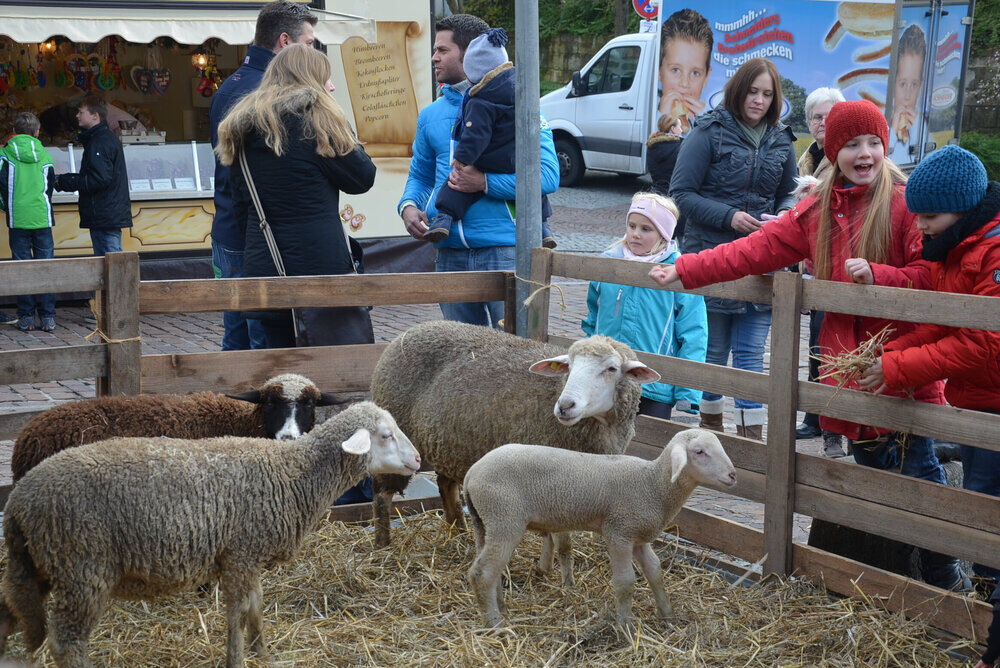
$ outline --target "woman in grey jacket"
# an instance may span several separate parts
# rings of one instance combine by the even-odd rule
[[[794,204],[792,193],[798,173],[791,129],[779,121],[783,106],[779,73],[772,62],[757,57],[744,64],[726,84],[723,104],[696,118],[680,149],[669,190],[688,224],[682,242],[682,252],[699,252],[750,234]],[[706,298],[709,332],[707,362],[726,365],[732,352],[734,368],[763,372],[763,351],[771,320],[770,306],[715,298]],[[735,398],[738,435],[760,439],[766,412],[760,403]],[[722,431],[723,396],[705,391],[701,406],[701,427]]]

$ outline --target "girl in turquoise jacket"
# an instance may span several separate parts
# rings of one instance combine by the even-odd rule
[[[707,314],[703,296],[608,283],[591,282],[587,298],[588,316],[581,322],[584,333],[605,335],[627,344],[635,350],[704,362],[707,348]],[[626,220],[626,234],[604,252],[602,256],[640,261],[673,264],[678,254],[671,239],[677,223],[678,210],[671,199],[651,193],[637,193],[633,198]],[[643,386],[639,413],[669,420],[674,405],[686,412],[697,412],[701,391],[657,382]]]

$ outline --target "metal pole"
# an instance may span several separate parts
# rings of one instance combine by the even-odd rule
[[[515,8],[516,126],[516,274],[523,279],[517,281],[516,294],[517,298],[516,333],[525,337],[527,330],[527,308],[523,305],[534,286],[524,281],[531,275],[531,253],[533,248],[541,245],[541,198],[539,72],[538,7],[537,0],[516,0]]]

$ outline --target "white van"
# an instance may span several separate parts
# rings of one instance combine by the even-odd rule
[[[560,164],[561,186],[572,186],[578,184],[586,169],[610,171],[633,175],[645,173],[645,144],[651,125],[650,116],[653,110],[652,84],[655,74],[657,33],[641,33],[621,36],[611,40],[574,76],[571,83],[540,98],[541,111],[552,128],[556,151]]]

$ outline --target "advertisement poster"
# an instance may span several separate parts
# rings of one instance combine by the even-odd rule
[[[685,132],[692,117],[723,102],[723,87],[741,65],[758,56],[773,61],[781,75],[784,100],[782,118],[801,138],[800,151],[808,144],[808,130],[803,107],[807,94],[818,87],[838,87],[848,99],[868,99],[885,111],[891,54],[894,7],[892,0],[871,2],[838,2],[834,0],[793,0],[762,2],[727,0],[696,9],[677,3],[663,2],[660,13],[659,70],[657,80],[657,113],[679,115]],[[909,57],[902,58],[894,92],[897,102],[889,153],[898,150],[901,164],[920,159],[920,141],[928,131],[954,134],[957,93],[966,31],[960,20],[968,13],[968,4],[948,5],[945,17],[938,12],[926,17],[928,6],[904,7],[902,17],[906,25],[917,25],[922,35],[925,53],[936,53],[935,63],[918,55],[919,41],[911,28]]]
[[[968,4],[947,5],[945,13],[929,13],[922,6],[904,7],[901,14],[903,26],[900,31],[892,110],[889,119],[890,134],[888,156],[900,165],[917,162],[928,152],[947,143],[955,134],[966,28],[961,22],[968,14]]]

